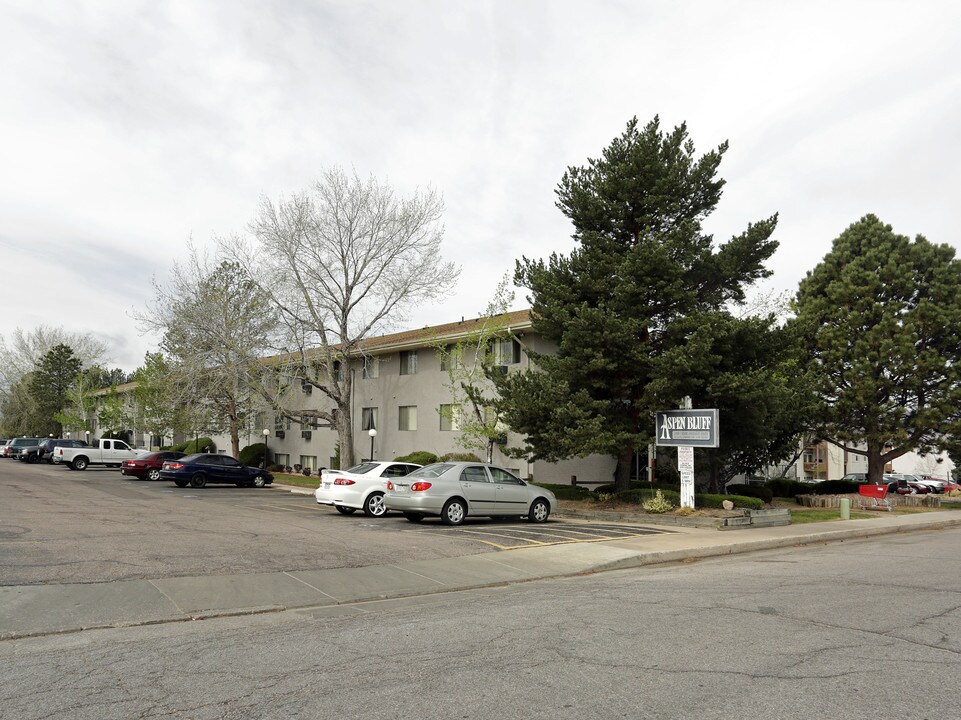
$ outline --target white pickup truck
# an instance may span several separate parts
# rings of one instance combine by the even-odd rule
[[[73,470],[84,470],[90,465],[102,465],[119,467],[124,460],[133,459],[148,454],[148,451],[137,450],[132,448],[126,443],[119,440],[101,439],[98,444],[92,447],[71,448],[67,447],[57,447],[53,454],[53,462],[57,464],[65,464]]]

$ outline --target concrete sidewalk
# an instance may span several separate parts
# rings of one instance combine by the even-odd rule
[[[896,532],[935,529],[961,525],[961,511],[943,511],[905,515],[884,515],[871,519],[751,529],[731,532],[697,528],[678,528],[669,533],[608,541],[519,548],[480,555],[368,567],[223,576],[188,577],[101,583],[0,587],[0,640],[5,640],[110,627],[120,627],[336,605],[495,586],[533,580],[784,547],[869,537]]]

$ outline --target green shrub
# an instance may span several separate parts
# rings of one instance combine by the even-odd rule
[[[642,506],[647,513],[659,514],[667,512],[674,507],[673,503],[664,497],[664,491],[658,490],[655,493],[655,497],[642,503]]]
[[[654,498],[658,492],[662,493],[662,498],[676,506],[680,504],[680,493],[669,489],[645,489],[634,489],[615,494],[614,497],[616,501],[628,504],[641,504]]]
[[[484,462],[483,460],[473,453],[466,453],[453,452],[449,453],[446,453],[438,459],[443,462]]]
[[[171,446],[170,449],[171,451],[180,452],[185,452],[186,446],[187,448],[187,443],[182,443]]]
[[[732,484],[727,486],[726,491],[731,494],[760,498],[766,503],[772,502],[774,496],[773,491],[769,488],[759,485]]]
[[[434,454],[428,451],[416,451],[407,455],[394,458],[395,461],[412,463],[422,465],[428,465],[438,462],[438,457]]]
[[[241,449],[238,460],[244,465],[259,466],[263,463],[265,450],[268,448],[264,443],[254,443]]]
[[[769,488],[772,492],[774,497],[792,498],[799,494],[808,494],[810,486],[793,479],[787,478],[775,478],[765,482],[765,487]]]
[[[174,450],[188,454],[202,453],[206,451],[203,449],[208,446],[212,447],[211,452],[216,452],[216,446],[211,437],[200,437],[173,447]]]
[[[817,495],[840,494],[851,493],[858,494],[860,483],[840,480],[828,480],[804,486],[808,488],[807,493]]]
[[[762,508],[764,503],[760,498],[737,495],[701,494],[695,494],[695,507],[700,508],[723,508],[722,501],[731,500],[736,508],[742,508],[758,510]]]
[[[590,490],[583,487],[577,486],[559,484],[537,483],[530,484],[547,489],[553,492],[558,499],[565,500],[587,500],[592,499],[593,495]]]

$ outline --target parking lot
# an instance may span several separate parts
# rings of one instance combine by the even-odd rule
[[[633,526],[552,521],[536,526],[520,520],[471,518],[461,527],[447,527],[431,519],[414,526],[397,514],[375,519],[360,515],[344,516],[316,504],[311,496],[293,494],[283,490],[210,486],[200,490],[176,488],[172,483],[130,480],[114,469],[90,469],[80,472],[57,466],[24,464],[0,459],[0,584],[87,583],[129,579],[347,568],[472,555],[513,548],[598,541],[660,533],[664,530]]]

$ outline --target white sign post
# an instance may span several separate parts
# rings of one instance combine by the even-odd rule
[[[678,456],[678,467],[680,475],[680,495],[681,507],[694,508],[694,448],[690,446],[678,446],[677,450]]]

